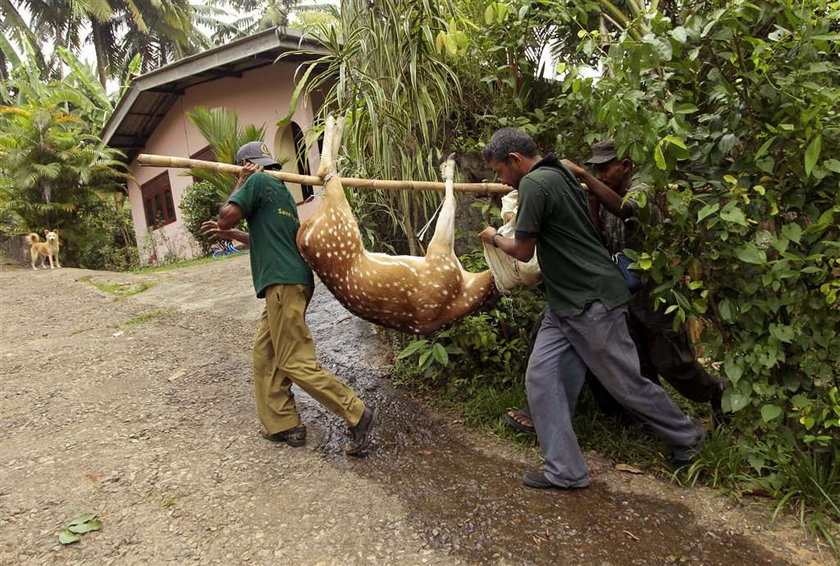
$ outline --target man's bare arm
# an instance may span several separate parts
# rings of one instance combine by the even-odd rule
[[[224,230],[219,228],[219,223],[215,221],[207,221],[201,224],[200,230],[202,234],[212,240],[216,240],[220,239],[227,240],[235,240],[241,243],[245,244],[246,248],[250,246],[249,233],[236,229],[228,229]]]
[[[568,160],[563,159],[562,164],[574,174],[581,183],[585,184],[591,194],[595,196],[600,202],[610,213],[623,219],[631,217],[635,212],[632,206],[628,203],[623,203],[623,198],[585,169],[578,165]]]
[[[230,230],[245,216],[240,207],[232,203],[228,202],[220,208],[218,220],[218,228],[221,230]],[[248,162],[242,167],[236,183],[228,198],[232,197],[244,183],[251,174],[264,170],[261,166]]]
[[[515,259],[524,262],[530,261],[534,256],[537,238],[520,238],[522,237],[508,238],[499,235],[494,227],[488,227],[479,234],[481,239],[489,244],[494,245]]]

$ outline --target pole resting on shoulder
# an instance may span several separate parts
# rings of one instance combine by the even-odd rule
[[[242,167],[237,165],[150,154],[139,154],[135,160],[142,166],[151,167],[184,168],[191,168],[238,175]],[[365,189],[392,190],[408,190],[445,191],[445,183],[429,181],[390,180],[364,179],[341,177],[342,186]],[[480,182],[482,183],[454,183],[453,187],[455,192],[479,194],[506,194],[514,189],[509,186],[498,183]],[[313,175],[304,175],[280,171],[263,171],[267,174],[283,181],[311,185],[323,185],[330,176],[323,178]]]

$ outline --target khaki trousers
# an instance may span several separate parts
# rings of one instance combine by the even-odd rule
[[[312,291],[311,287],[303,285],[271,285],[265,291],[265,307],[260,319],[254,340],[253,357],[255,395],[258,415],[267,433],[273,434],[299,426],[300,420],[291,390],[293,382],[328,409],[340,416],[351,426],[355,426],[360,420],[365,408],[364,404],[355,394],[352,389],[332,374],[323,369],[317,361],[312,337],[304,317]]]

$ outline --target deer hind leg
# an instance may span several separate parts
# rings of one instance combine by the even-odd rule
[[[323,178],[330,172],[334,170],[334,162],[332,156],[332,152],[335,124],[335,120],[333,116],[329,115],[326,120],[324,130],[321,155],[319,168],[316,175]]]
[[[454,257],[454,239],[456,204],[454,192],[454,154],[451,154],[441,167],[445,180],[445,194],[443,203],[435,226],[435,230],[427,251],[427,255],[450,255]]]
[[[335,172],[337,156],[340,150],[344,123],[343,116],[337,119],[331,115],[326,118],[320,163],[317,175],[323,178],[331,172]]]
[[[333,132],[331,149],[332,153],[332,164],[335,169],[338,156],[340,151],[345,121],[344,117],[342,116],[336,118]]]

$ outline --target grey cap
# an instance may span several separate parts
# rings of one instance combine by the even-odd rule
[[[592,156],[583,163],[588,164],[599,164],[608,162],[617,158],[617,151],[613,140],[609,139],[603,141],[597,142],[591,145]]]
[[[241,146],[237,152],[235,158],[236,164],[243,160],[247,160],[264,167],[278,164],[272,157],[266,144],[260,141],[252,141]]]

